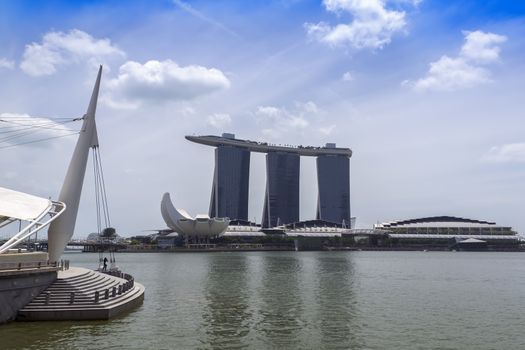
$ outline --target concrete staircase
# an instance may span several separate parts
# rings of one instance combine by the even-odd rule
[[[53,320],[106,320],[128,311],[143,303],[144,295],[144,288],[141,284],[134,282],[132,276],[118,272],[110,274],[72,266],[69,270],[59,271],[57,280],[37,296],[28,304],[19,310],[17,320],[28,321]]]

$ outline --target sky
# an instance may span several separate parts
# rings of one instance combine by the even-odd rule
[[[351,205],[358,227],[367,228],[378,222],[438,215],[450,215],[497,222],[525,234],[525,94],[525,1],[425,0],[344,0],[188,1],[48,1],[0,0],[0,122],[17,120],[20,125],[51,125],[38,133],[11,139],[0,136],[0,186],[57,199],[81,122],[59,123],[85,114],[99,65],[104,67],[96,119],[112,226],[124,237],[166,227],[159,212],[162,194],[169,191],[175,204],[193,214],[208,212],[214,164],[213,149],[186,141],[183,136],[234,133],[238,138],[285,144],[322,146],[330,141],[351,149]],[[83,237],[96,230],[93,170],[89,162],[74,237]],[[264,154],[251,154],[249,219],[261,222],[265,176]],[[301,158],[301,220],[314,219],[317,190],[314,158]],[[22,143],[52,137],[46,142]]]

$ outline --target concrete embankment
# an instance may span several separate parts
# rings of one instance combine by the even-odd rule
[[[58,267],[47,264],[47,254],[43,253],[5,253],[0,255],[0,323],[4,323],[15,319],[17,315],[18,310],[30,302],[52,283],[56,280]]]

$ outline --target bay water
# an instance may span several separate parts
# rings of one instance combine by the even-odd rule
[[[133,312],[109,321],[57,322],[15,322],[0,326],[0,349],[525,349],[525,253],[453,252],[364,252],[247,252],[195,253],[116,253],[117,265],[147,287],[144,304]],[[74,266],[97,268],[98,254],[77,253],[63,255]]]

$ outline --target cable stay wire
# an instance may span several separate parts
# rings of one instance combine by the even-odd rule
[[[61,138],[79,134],[81,132],[73,132],[68,134],[50,137],[35,140],[24,142],[20,142],[15,144],[11,144],[4,146],[0,146],[0,149],[6,149],[20,146],[30,144],[47,141],[49,140]]]
[[[60,123],[64,123],[82,120],[84,119],[84,116],[71,118],[72,117],[41,117],[19,116],[21,115],[15,116],[8,116],[4,115],[0,117],[0,120],[5,121],[9,120],[11,121],[15,120],[16,121],[41,120],[39,121],[48,120],[53,123],[55,121]]]
[[[111,225],[107,195],[101,158],[100,151],[98,146],[93,146],[92,151],[93,167],[95,191],[95,199],[97,222],[97,227],[99,238],[102,243],[107,243],[109,247],[110,262],[114,267],[115,259],[115,252],[111,248],[110,244],[112,236],[111,235],[115,232]],[[102,267],[103,261],[103,250],[99,250],[99,263]],[[104,229],[102,228],[104,224]]]
[[[53,121],[49,120],[37,119],[32,120],[28,118],[22,119],[18,119],[6,120],[3,116],[0,120],[1,123],[4,123],[0,128],[14,128],[18,126],[30,128],[36,128],[60,130],[64,129],[56,126],[61,126],[65,124],[81,120],[84,118],[75,118],[62,121]]]
[[[19,138],[23,138],[25,136],[38,133],[39,132],[43,130],[35,129],[30,128],[32,129],[20,129],[15,132],[10,133],[4,136],[0,137],[0,142],[4,142],[15,139]],[[77,132],[79,131],[73,130],[62,129],[61,132],[69,133],[73,132]]]
[[[13,133],[7,136],[2,137],[0,138],[0,142],[5,142],[19,138],[21,138],[28,135],[34,134],[39,131],[38,130],[34,130],[32,129],[30,130],[20,131],[16,133]]]
[[[96,152],[99,165],[100,172],[101,188],[102,192],[101,192],[104,202],[105,215],[106,225],[111,228],[111,223],[109,214],[109,210],[107,198],[107,194],[106,190],[104,174],[102,164],[99,147],[95,146],[94,148]]]
[[[80,131],[69,129],[63,126],[64,124],[78,121],[84,119],[84,117],[66,118],[35,118],[15,116],[11,117],[7,116],[2,116],[0,119],[0,149],[4,149],[60,138],[72,135],[77,135]],[[54,136],[50,136],[37,139],[27,140],[28,136],[33,135],[39,132],[47,131],[50,130],[62,133]],[[17,142],[13,142],[13,140],[18,140]]]

